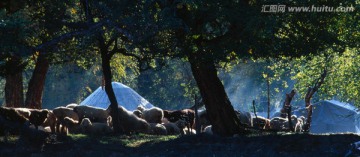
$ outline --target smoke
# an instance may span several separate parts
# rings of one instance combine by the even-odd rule
[[[267,68],[263,68],[268,64],[261,62],[246,61],[246,62],[240,63],[234,66],[230,71],[226,71],[222,69],[219,70],[219,77],[223,83],[228,96],[235,110],[237,110],[253,112],[253,107],[252,102],[255,101],[256,111],[261,114],[261,112],[266,113],[267,111],[268,100],[267,97],[267,80],[263,77],[263,73],[266,73]],[[270,107],[272,112],[275,112],[280,107],[282,107],[283,101],[285,97],[285,93],[289,93],[294,87],[295,82],[289,78],[283,77],[280,81],[275,81],[270,84]],[[286,88],[282,85],[285,81],[288,85]]]

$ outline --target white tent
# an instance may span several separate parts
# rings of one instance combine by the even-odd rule
[[[112,82],[112,86],[118,103],[118,105],[120,105],[127,109],[127,110],[131,111],[135,110],[140,104],[146,108],[150,108],[154,106],[151,104],[145,99],[132,89],[129,87],[121,83],[117,82]],[[97,89],[83,101],[79,104],[81,105],[85,105],[102,108],[107,109],[110,104],[110,102],[107,95],[105,91],[105,88],[100,87]]]
[[[313,112],[311,125],[310,129],[310,133],[343,133],[345,132],[360,133],[360,123],[359,115],[356,108],[350,104],[341,102],[334,100],[325,100],[327,101],[322,101],[313,105]],[[302,115],[306,117],[306,113],[304,109],[293,112],[298,116]]]

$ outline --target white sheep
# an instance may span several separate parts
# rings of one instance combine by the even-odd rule
[[[100,123],[96,122],[92,123],[88,118],[84,118],[81,123],[80,125],[80,129],[81,133],[87,134],[98,135],[102,135],[107,134],[112,132],[112,128],[105,123]]]
[[[131,112],[125,109],[124,107],[120,106],[118,108],[119,113],[119,117],[121,128],[127,133],[139,132],[144,133],[148,133],[150,129],[150,126],[145,120],[138,117]]]
[[[205,127],[203,132],[206,134],[211,135],[213,135],[212,126],[213,125],[210,125]]]
[[[67,135],[69,133],[81,133],[80,128],[79,122],[68,117],[65,117],[62,124],[63,124],[63,127],[66,128],[64,133]]]
[[[48,111],[47,117],[45,121],[40,125],[44,127],[50,126],[48,127],[50,127],[52,131],[50,132],[55,133],[55,130],[57,119],[56,117],[51,110],[47,110]],[[32,111],[33,112],[38,112],[38,110],[37,109],[23,108],[14,108],[15,110],[26,118],[28,119],[33,119],[33,118],[33,116],[31,116]],[[44,109],[42,110],[46,110],[46,109]],[[29,118],[31,117],[32,117],[32,118]]]
[[[145,109],[144,107],[140,106],[138,106],[138,110],[142,112],[142,116],[140,116],[144,119],[149,123],[161,123],[162,118],[163,120],[164,115],[163,110],[157,107],[153,107],[149,109]]]
[[[72,109],[77,106],[79,105],[75,103],[72,103],[65,106],[68,108],[72,108]]]
[[[92,123],[89,118],[85,118],[81,121],[80,125],[84,127],[91,126],[92,124]]]
[[[110,115],[109,110],[105,110],[105,109],[88,106],[82,105],[80,105],[73,108],[73,110],[78,114],[80,121],[85,118],[88,118],[93,122],[107,123],[107,119]]]
[[[236,111],[236,113],[238,117],[239,118],[241,123],[248,126],[253,126],[252,121],[252,120],[250,112],[238,111]]]
[[[30,118],[31,112],[29,108],[14,108],[17,112],[23,116],[28,119]]]
[[[182,120],[179,120],[174,123],[170,122],[171,123],[163,123],[163,124],[165,127],[167,131],[168,135],[176,135],[180,134],[184,135],[185,133],[184,134],[184,129],[186,126],[186,121]]]
[[[261,116],[256,116],[258,117],[253,117],[252,119],[252,123],[254,128],[263,129],[270,129],[270,120],[266,118]]]
[[[275,117],[271,119],[270,122],[270,129],[275,130],[281,130],[285,129],[285,125],[287,124],[285,124],[287,121],[287,119],[279,117]]]
[[[305,117],[303,116],[299,116],[301,117],[297,118],[297,122],[295,126],[295,132],[302,132],[302,128],[305,123]]]
[[[192,129],[188,130],[188,129],[186,126],[183,130],[184,134],[187,135],[192,135],[196,134],[196,130]]]
[[[133,113],[133,115],[134,113],[137,117],[142,118],[142,112],[139,110],[134,110]]]
[[[49,112],[47,116],[47,118],[42,125],[44,128],[48,127],[50,128],[52,133],[55,133],[56,132],[56,128],[55,130],[57,122],[57,118],[53,112],[54,111],[49,110]]]
[[[288,118],[275,117],[270,120],[270,129],[277,130],[281,130],[290,129],[289,127],[289,123]],[[295,128],[297,123],[298,123],[298,117],[297,119],[296,115],[292,115],[291,117],[291,121],[293,126],[291,127]]]
[[[165,126],[161,124],[155,123],[149,123],[150,127],[150,131],[149,134],[158,135],[167,135],[167,131]]]
[[[62,132],[66,131],[64,127],[61,127],[60,129],[60,124],[61,126],[65,117],[68,117],[76,121],[80,121],[79,120],[78,114],[73,111],[73,109],[64,107],[58,107],[54,109],[53,108],[53,112],[57,119],[56,132]]]

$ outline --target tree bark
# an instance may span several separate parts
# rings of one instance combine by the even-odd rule
[[[270,119],[270,84],[269,77],[267,77],[267,119]]]
[[[198,112],[198,106],[199,102],[198,101],[197,96],[195,93],[194,100],[194,104],[195,118],[195,128],[197,133],[199,133],[201,132],[201,128]],[[199,135],[201,134],[197,134]]]
[[[5,97],[6,107],[23,107],[24,105],[23,86],[23,80],[22,71],[14,74],[10,74],[6,75],[5,92]]]
[[[28,108],[41,109],[42,107],[42,99],[43,93],[46,77],[49,67],[49,62],[46,56],[40,54],[38,58],[37,59],[34,71],[33,72],[32,76],[29,82],[28,89],[26,95],[25,106]]]
[[[192,72],[196,81],[205,105],[207,112],[209,115],[209,120],[212,125],[212,131],[216,134],[223,136],[231,136],[235,134],[243,133],[244,129],[242,126],[226,93],[223,85],[217,75],[217,71],[213,62],[213,61],[204,60],[200,55],[193,54],[189,54],[188,58],[190,62],[191,66]]]
[[[105,91],[109,99],[110,103],[111,103],[109,107],[110,109],[110,114],[112,118],[114,132],[117,133],[124,133],[124,129],[120,127],[120,123],[119,114],[118,105],[115,94],[114,93],[112,85],[112,76],[110,64],[111,56],[109,55],[108,48],[106,47],[104,39],[101,37],[100,36],[99,45],[101,55],[102,63],[102,68],[103,76],[105,83]]]

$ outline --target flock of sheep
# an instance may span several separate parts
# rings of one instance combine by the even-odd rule
[[[112,118],[110,115],[110,108],[106,109],[99,108],[74,104],[69,104],[69,105],[58,107],[52,110],[44,109],[14,108],[0,107],[0,130],[6,130],[11,126],[28,124],[29,128],[39,129],[45,132],[68,134],[69,133],[78,134],[76,133],[99,135],[103,135],[111,133],[113,130]],[[188,109],[171,111],[169,110],[163,110],[157,107],[146,109],[140,105],[137,110],[131,112],[123,107],[118,106],[120,126],[121,128],[126,134],[137,133],[142,133],[158,135],[170,135],[194,133],[192,127],[194,124],[194,119],[195,115],[193,110]]]
[[[9,125],[18,125],[29,124],[29,128],[34,127],[35,130],[40,129],[46,132],[69,134],[67,133],[78,134],[76,133],[99,135],[105,135],[111,133],[113,129],[112,119],[115,118],[110,116],[110,110],[74,104],[68,104],[70,105],[58,107],[52,110],[44,109],[12,108],[0,107],[0,128],[6,129]],[[192,109],[174,110],[163,110],[157,107],[146,109],[139,105],[136,111],[131,112],[123,107],[118,106],[120,126],[121,128],[126,134],[137,133],[142,133],[158,135],[196,134],[195,127],[195,113]],[[258,116],[253,118],[249,112],[237,112],[240,122],[247,126],[262,129],[282,130],[289,129],[288,120],[284,118],[278,117],[272,118],[271,120]],[[208,134],[212,134],[211,126],[206,111],[200,111],[198,114],[201,131]],[[295,131],[298,132],[302,131],[302,126],[305,120],[305,117],[300,117],[292,116],[291,120]]]
[[[240,122],[249,128],[254,128],[262,130],[282,131],[286,131],[293,130],[296,132],[303,132],[303,127],[305,123],[305,117],[303,116],[298,117],[295,115],[291,115],[292,128],[289,127],[289,123],[288,118],[276,117],[274,117],[270,119],[260,116],[252,116],[250,112],[235,111],[240,120]],[[208,134],[213,134],[210,123],[208,126],[203,129],[203,133],[204,132]],[[200,124],[204,113],[200,113],[199,118],[200,116]],[[205,114],[206,116],[206,112],[205,110]]]

